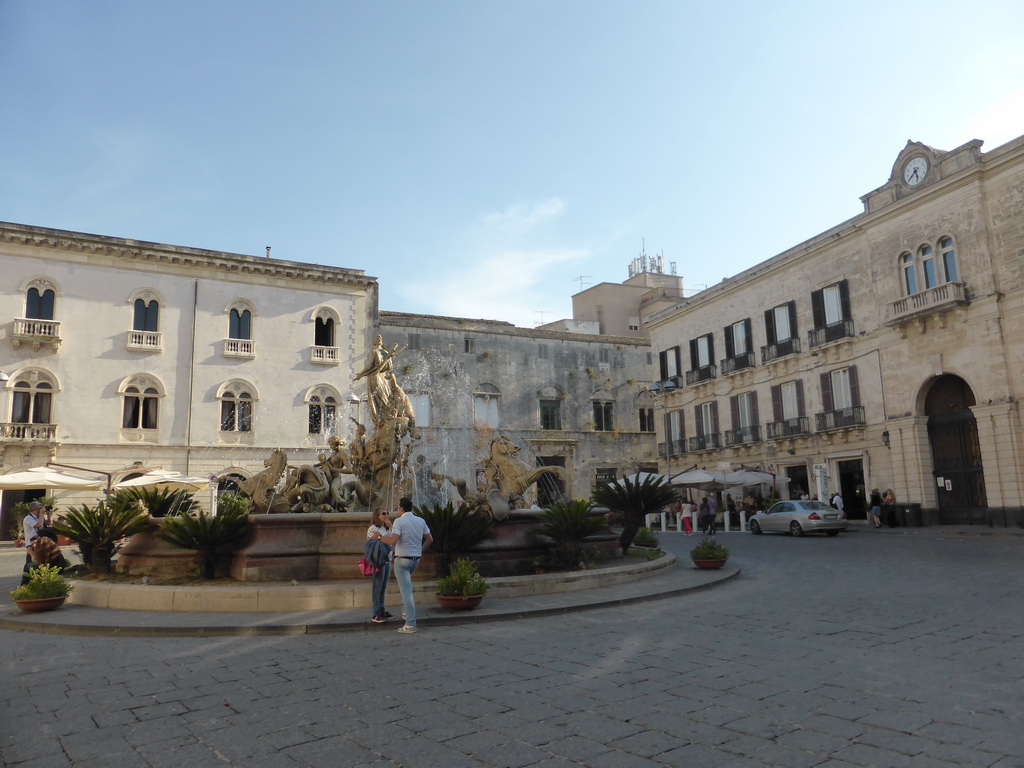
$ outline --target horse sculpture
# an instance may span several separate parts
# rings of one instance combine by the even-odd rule
[[[242,480],[232,477],[240,492],[251,499],[251,514],[264,514],[274,511],[279,511],[282,505],[275,490],[287,466],[287,454],[281,448],[275,448],[264,462],[265,469],[255,474],[250,478]]]
[[[483,460],[486,485],[481,491],[494,517],[499,520],[504,519],[511,509],[524,505],[524,492],[543,476],[550,475],[559,478],[561,474],[561,467],[545,467],[531,468],[518,457],[519,448],[506,437],[500,435],[491,441],[489,448],[489,456]]]

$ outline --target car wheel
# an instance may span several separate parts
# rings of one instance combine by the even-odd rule
[[[836,530],[829,530],[831,531],[826,531],[826,534],[831,537],[834,537],[839,535],[840,531]]]
[[[798,537],[803,536],[804,532],[798,521],[791,521],[790,532],[794,537]]]
[[[762,535],[762,530],[760,526],[757,521],[751,520],[749,526],[750,532],[755,535]]]

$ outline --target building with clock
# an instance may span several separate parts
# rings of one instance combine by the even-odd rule
[[[646,324],[660,365],[655,377],[660,383],[658,434],[662,464],[723,468],[746,464],[776,471],[780,492],[804,490],[821,498],[839,489],[853,518],[863,518],[869,490],[893,488],[898,501],[919,504],[924,521],[1024,526],[1023,413],[1024,381],[1024,141],[1022,137],[985,153],[979,140],[945,151],[910,141],[897,156],[883,184],[862,197],[864,212],[652,316]]]

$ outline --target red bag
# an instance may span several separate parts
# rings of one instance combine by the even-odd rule
[[[375,567],[364,557],[358,563],[361,574],[365,577],[369,577],[379,572],[379,569]]]

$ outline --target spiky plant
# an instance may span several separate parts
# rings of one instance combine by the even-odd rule
[[[165,488],[150,486],[126,488],[111,493],[110,499],[115,500],[119,503],[133,503],[140,500],[153,517],[169,517],[175,515],[185,515],[190,514],[199,508],[199,504],[194,498],[194,494],[186,490]]]
[[[436,504],[429,506],[416,507],[412,512],[426,521],[432,537],[431,551],[435,554],[435,573],[439,578],[448,574],[455,555],[465,553],[477,544],[494,535],[493,524],[491,517],[474,505],[466,503],[457,508],[450,502],[445,505]]]
[[[243,540],[249,531],[251,524],[248,514],[249,500],[239,494],[225,493],[218,498],[218,512],[216,516],[207,515],[201,507],[197,513],[170,517],[165,520],[156,534],[158,538],[185,549],[197,551],[200,555],[202,577],[208,579],[214,578],[217,562]]]
[[[113,555],[118,551],[122,539],[148,529],[150,517],[144,508],[135,502],[113,499],[109,499],[92,507],[86,505],[68,510],[52,527],[56,533],[67,537],[77,544],[84,563],[95,573],[110,573]]]
[[[591,498],[596,504],[623,515],[623,531],[618,539],[624,555],[632,544],[638,530],[644,525],[647,514],[660,510],[664,506],[675,502],[678,495],[676,490],[666,478],[651,474],[643,477],[625,478],[614,482],[598,484],[594,489]]]
[[[604,516],[593,513],[594,504],[589,500],[575,499],[556,502],[547,507],[540,517],[541,523],[537,529],[539,533],[553,540],[556,556],[562,567],[575,568],[584,560],[583,555],[584,540],[589,537],[607,530],[608,526]]]

